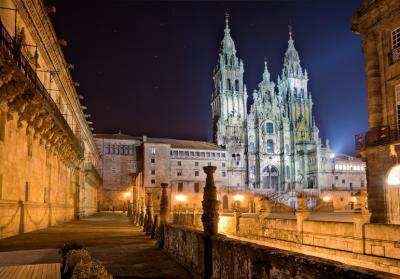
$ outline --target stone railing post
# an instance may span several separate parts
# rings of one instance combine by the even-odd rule
[[[151,234],[152,225],[153,225],[152,207],[152,197],[151,192],[148,192],[147,195],[146,216],[145,226],[145,231],[147,235]]]
[[[355,238],[354,248],[353,252],[357,253],[364,254],[364,250],[365,244],[364,246],[365,237],[364,230],[365,224],[370,222],[371,217],[371,213],[367,208],[367,193],[365,190],[361,190],[354,194],[354,196],[356,199],[356,207],[354,211],[353,221],[354,225],[354,240]]]
[[[307,203],[307,197],[305,193],[301,193],[297,196],[298,204],[298,208],[295,213],[296,217],[297,225],[297,232],[299,237],[298,241],[299,243],[303,243],[303,222],[308,219],[309,216],[311,212],[308,208],[307,210],[306,201]]]
[[[202,204],[203,212],[201,219],[203,224],[204,232],[204,237],[203,235],[204,243],[204,278],[212,278],[213,271],[212,248],[212,242],[211,237],[217,234],[218,232],[219,212],[218,214],[219,202],[217,199],[217,195],[216,188],[213,175],[217,168],[214,166],[207,166],[203,168],[203,169],[206,174],[206,184],[204,188],[204,192]]]
[[[166,222],[167,224],[169,206],[168,203],[168,198],[167,191],[168,183],[161,183],[162,193],[161,192],[160,207],[160,212],[159,214],[160,218],[159,227],[157,231],[157,235],[158,241],[157,246],[162,249],[164,247],[165,239],[165,232],[164,234],[165,226]]]

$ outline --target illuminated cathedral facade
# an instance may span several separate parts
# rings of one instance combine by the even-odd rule
[[[247,89],[243,79],[244,71],[243,61],[238,57],[235,45],[230,33],[228,18],[226,16],[226,24],[217,65],[214,70],[213,75],[215,88],[212,96],[212,106],[214,142],[227,150],[227,167],[229,186],[244,187],[264,192],[287,192],[303,189],[321,189],[331,187],[332,181],[333,155],[329,147],[329,143],[322,145],[312,111],[313,105],[311,94],[308,90],[308,73],[301,65],[299,55],[295,47],[291,32],[289,32],[288,47],[284,56],[283,67],[276,84],[272,82],[266,60],[261,82],[253,92],[253,104],[248,108],[247,102],[248,96]]]

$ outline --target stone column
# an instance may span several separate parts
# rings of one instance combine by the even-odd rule
[[[204,242],[204,278],[212,278],[213,271],[212,248],[212,236],[216,235],[218,232],[219,212],[218,214],[219,201],[217,199],[217,194],[213,175],[217,168],[214,166],[207,166],[203,168],[203,169],[207,176],[206,179],[206,184],[204,188],[204,192],[202,204],[203,210],[202,218],[201,219],[203,224],[204,232],[203,238]]]
[[[207,176],[206,179],[206,184],[204,188],[204,192],[202,204],[203,212],[201,220],[203,224],[204,232],[207,235],[214,235],[218,233],[218,228],[219,214],[218,212],[219,202],[217,199],[217,194],[213,175],[217,168],[214,166],[207,166],[203,168],[203,169]]]
[[[153,222],[152,209],[152,199],[151,192],[148,192],[147,194],[148,198],[147,196],[146,214],[146,219],[145,228],[146,234],[150,234]]]
[[[309,216],[311,212],[312,211],[308,210],[306,205],[307,197],[305,193],[301,193],[297,196],[298,202],[298,208],[295,213],[296,217],[297,225],[297,232],[299,237],[298,241],[299,243],[303,243],[303,222],[308,219]]]
[[[353,221],[354,225],[354,245],[353,252],[361,254],[364,254],[364,240],[365,242],[364,235],[364,225],[370,222],[371,217],[371,213],[369,211],[366,206],[367,204],[367,194],[365,190],[360,190],[353,196],[356,197],[356,207],[354,211]]]
[[[157,237],[158,241],[157,246],[162,249],[164,247],[165,239],[164,240],[165,233],[164,235],[165,224],[167,223],[169,206],[168,205],[168,198],[167,191],[168,183],[161,183],[162,193],[161,192],[160,207],[160,214],[159,212],[160,220],[159,227],[157,231]]]

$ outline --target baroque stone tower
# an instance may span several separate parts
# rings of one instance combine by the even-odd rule
[[[246,150],[247,134],[246,129],[247,107],[247,91],[243,79],[244,68],[243,61],[237,57],[235,44],[230,34],[229,21],[228,13],[225,19],[225,24],[224,37],[222,41],[218,61],[213,73],[214,89],[212,96],[213,129],[214,141],[217,144],[226,148],[229,157],[227,161],[227,169],[229,180],[229,185],[236,186],[244,186],[246,179],[246,169],[247,165],[246,154]]]

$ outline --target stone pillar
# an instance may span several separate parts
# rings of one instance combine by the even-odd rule
[[[370,222],[371,217],[371,213],[369,211],[366,206],[367,204],[367,194],[365,190],[360,190],[353,196],[356,197],[356,201],[356,207],[355,207],[353,220],[354,224],[354,245],[353,252],[361,254],[364,254],[364,246],[365,248],[364,241],[365,241],[364,236],[364,225]]]
[[[167,223],[169,207],[168,204],[168,198],[167,191],[168,183],[161,183],[162,193],[161,192],[160,207],[160,212],[159,214],[160,218],[159,227],[157,231],[157,237],[158,241],[157,246],[162,249],[164,246],[165,240],[164,235],[165,237],[164,231],[166,222]]]
[[[207,176],[206,179],[206,184],[204,188],[204,192],[202,204],[203,212],[201,220],[202,220],[204,231],[203,239],[204,241],[204,278],[212,278],[213,271],[212,248],[212,241],[211,237],[217,234],[218,232],[219,213],[218,212],[219,202],[217,199],[217,194],[213,175],[217,168],[214,166],[207,166],[203,168],[203,169]]]
[[[202,204],[203,212],[201,220],[202,220],[204,231],[204,233],[210,235],[214,235],[218,233],[218,228],[219,214],[218,212],[219,202],[217,198],[216,188],[213,175],[217,168],[214,166],[207,166],[203,168],[203,169],[207,176],[206,179],[206,184],[204,188],[204,192]]]
[[[148,198],[147,196],[146,214],[146,218],[145,227],[146,234],[150,234],[153,222],[152,209],[152,199],[151,192],[148,192],[147,194]]]
[[[298,202],[298,208],[295,213],[296,217],[297,225],[297,232],[299,237],[298,241],[299,243],[303,243],[303,222],[308,219],[309,216],[311,212],[312,211],[308,210],[306,205],[307,197],[305,193],[301,193],[297,196]]]

